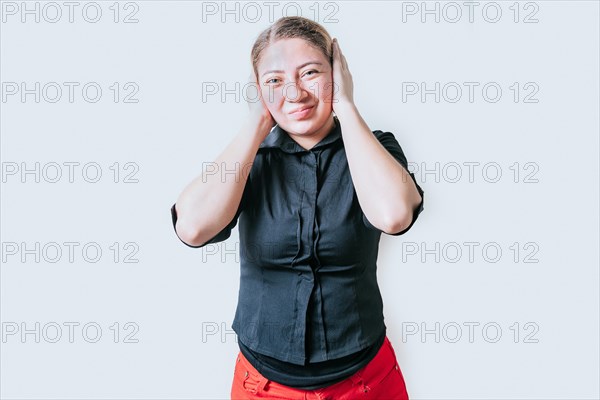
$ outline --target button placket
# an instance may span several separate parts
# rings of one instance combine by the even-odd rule
[[[301,238],[302,232],[302,219],[300,210],[297,210],[296,214],[297,218],[297,230],[296,234],[297,238],[297,250],[296,254],[293,259],[291,264],[293,269],[294,265],[295,267],[296,262],[302,251],[302,242]],[[302,275],[302,271],[298,271],[298,275]]]
[[[320,157],[321,153],[319,150],[315,155],[316,159],[315,176],[315,191],[314,214],[313,220],[314,222],[314,229],[316,232],[312,245],[313,257],[316,262],[316,265],[314,269],[315,272],[319,270],[321,266],[321,264],[317,254],[317,247],[318,241],[320,237],[320,230],[318,220],[319,216],[317,207],[318,191],[319,187],[320,171]]]
[[[317,154],[312,151],[310,152],[311,170],[309,175],[310,179],[308,181],[310,185],[307,192],[308,200],[308,204],[310,204],[311,211],[310,216],[308,230],[310,250],[309,249],[311,258],[314,256],[314,240],[315,218],[317,211],[317,177],[319,173],[319,164]]]
[[[319,354],[319,358],[325,359],[325,355],[328,353],[327,342],[324,329],[325,325],[323,319],[323,301],[321,287],[318,277],[317,272],[321,265],[317,253],[317,242],[320,236],[319,227],[317,219],[317,203],[319,183],[319,169],[320,151],[311,151],[313,164],[314,168],[311,175],[311,182],[313,185],[311,193],[313,194],[310,204],[312,205],[311,227],[310,231],[311,237],[311,267],[315,280],[317,300],[313,306],[317,308],[316,312],[318,320],[319,335],[321,342],[321,352],[325,354]]]
[[[308,304],[310,300],[310,296],[314,285],[314,281],[310,281],[302,277],[298,277],[298,286],[296,300],[298,310],[297,313],[303,318],[295,318],[295,330],[294,335],[297,341],[293,345],[295,348],[300,350],[298,354],[303,354],[302,361],[304,362],[306,355],[306,317],[308,310]]]
[[[319,322],[318,326],[319,326],[322,350],[323,353],[328,354],[327,340],[326,339],[324,326],[325,326],[323,318],[323,301],[320,281],[316,281],[317,289],[318,303],[314,306],[318,307],[317,311]]]
[[[299,277],[297,292],[296,303],[297,315],[302,317],[296,323],[295,331],[298,342],[293,345],[302,350],[302,354],[306,354],[306,335],[307,327],[306,323],[310,300],[313,291],[315,287],[315,278],[312,265],[313,251],[313,235],[316,202],[316,196],[317,188],[316,181],[317,167],[316,155],[309,151],[302,155],[303,160],[302,167],[302,182],[301,189],[302,193],[301,197],[299,214],[301,227],[300,231],[301,235],[301,244],[299,253],[297,259],[301,260],[301,268],[306,261],[307,274],[298,273]]]

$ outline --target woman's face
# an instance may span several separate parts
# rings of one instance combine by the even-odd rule
[[[306,41],[298,37],[288,39],[281,39],[272,44],[262,51],[260,60],[257,66],[258,78],[264,102],[276,122],[287,132],[298,135],[309,135],[314,133],[324,126],[332,114],[332,105],[331,101],[333,90],[332,69],[325,55]],[[312,107],[305,111],[293,112],[308,107]]]

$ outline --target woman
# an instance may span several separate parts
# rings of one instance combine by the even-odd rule
[[[215,166],[224,172],[201,175],[185,188],[171,209],[176,234],[187,246],[200,247],[227,239],[239,218],[241,269],[238,304],[232,326],[237,334],[240,351],[236,360],[231,391],[232,399],[276,398],[283,399],[408,399],[405,383],[392,346],[386,335],[382,301],[376,279],[376,262],[380,234],[401,235],[408,231],[423,208],[423,191],[407,168],[407,160],[393,134],[369,129],[354,105],[352,77],[339,46],[319,24],[301,17],[284,17],[260,34],[251,50],[255,82],[259,88],[258,101],[250,103],[250,113],[238,134],[215,161]]]

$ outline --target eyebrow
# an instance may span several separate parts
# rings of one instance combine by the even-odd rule
[[[319,65],[324,65],[320,62],[314,61],[309,61],[311,62],[307,62],[301,65],[296,68],[298,70],[308,65],[314,64]],[[261,77],[269,73],[273,73],[275,72],[280,73],[285,71],[279,70],[272,70],[264,72]]]

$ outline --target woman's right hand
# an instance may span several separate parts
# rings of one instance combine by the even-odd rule
[[[258,82],[254,73],[252,72],[248,78],[248,80],[254,87],[257,92],[258,100],[255,95],[254,98],[246,98],[249,107],[250,113],[252,118],[256,118],[259,123],[266,125],[271,129],[276,123],[266,105],[262,96],[261,88]],[[253,94],[252,89],[249,93]]]

